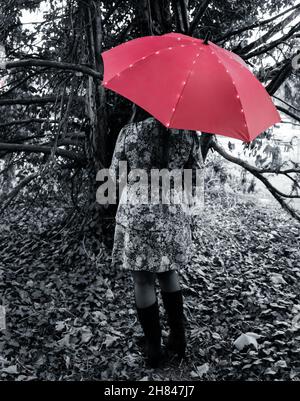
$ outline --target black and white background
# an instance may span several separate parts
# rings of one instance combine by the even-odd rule
[[[50,0],[2,0],[0,7],[0,380],[82,381],[186,381],[190,382],[243,380],[250,381],[300,381],[300,253],[299,249],[300,193],[300,2],[296,0],[222,0],[139,0],[125,1],[71,0],[58,1]],[[147,367],[136,340],[141,334],[134,309],[133,284],[129,274],[110,270],[110,262],[116,207],[103,208],[95,203],[96,173],[100,167],[109,165],[118,132],[132,117],[132,103],[100,86],[103,73],[101,52],[128,40],[145,35],[157,35],[174,31],[202,38],[210,31],[212,41],[239,54],[267,89],[281,114],[282,123],[263,133],[250,144],[219,137],[212,152],[213,135],[202,135],[202,152],[205,157],[205,212],[193,226],[193,239],[196,252],[190,267],[179,272],[184,296],[188,343],[188,358],[180,364],[173,360],[156,371]]]

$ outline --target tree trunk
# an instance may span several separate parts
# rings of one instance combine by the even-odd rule
[[[86,113],[88,121],[88,125],[86,131],[86,150],[88,161],[88,177],[89,183],[88,203],[84,211],[85,217],[82,221],[80,230],[88,236],[105,239],[106,235],[104,231],[103,222],[103,218],[105,214],[105,209],[96,202],[96,196],[97,184],[96,177],[98,170],[104,167],[108,167],[109,163],[107,155],[107,133],[108,129],[106,103],[106,94],[99,78],[90,76],[86,78],[86,94],[85,98],[86,106]],[[101,57],[103,37],[101,8],[99,3],[95,0],[87,0],[84,2],[80,2],[80,10],[84,19],[85,33],[85,44],[87,51],[87,62],[90,67],[103,75],[103,67]]]
[[[138,30],[141,36],[155,35],[159,35],[173,31],[172,30],[172,25],[170,9],[170,0],[135,0],[134,5],[135,15],[138,26]]]
[[[4,164],[2,178],[2,187],[0,193],[4,195],[8,193],[12,188],[13,186],[13,182],[15,178],[15,168],[13,164],[11,164],[12,159],[12,155],[7,153],[4,157]]]
[[[107,115],[105,90],[99,78],[88,77],[87,83],[86,98],[87,112],[90,125],[89,141],[90,151],[89,158],[93,165],[95,172],[97,172],[103,166],[107,167],[108,163],[106,149],[107,127]],[[101,11],[100,6],[96,1],[90,0],[85,4],[85,15],[86,33],[88,45],[88,56],[91,67],[101,74],[103,74],[103,66],[101,61],[102,43],[103,34],[102,34]]]

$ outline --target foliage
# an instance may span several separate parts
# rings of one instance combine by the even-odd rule
[[[188,335],[188,359],[181,364],[173,358],[157,370],[147,369],[139,344],[141,330],[136,318],[131,278],[129,274],[111,270],[109,252],[101,243],[95,244],[90,238],[78,235],[77,228],[58,229],[61,211],[55,210],[44,216],[44,226],[37,230],[33,212],[31,221],[25,224],[20,211],[14,210],[14,224],[1,226],[1,272],[3,279],[0,284],[7,317],[7,329],[0,332],[0,375],[3,380],[130,380],[275,380],[299,380],[300,317],[299,279],[300,275],[299,226],[278,209],[264,210],[257,203],[240,200],[224,193],[219,200],[212,196],[206,198],[207,212],[194,228],[194,246],[197,250],[190,267],[181,271],[185,303],[185,312]],[[164,326],[163,337],[166,342],[167,328],[161,300],[160,309]]]

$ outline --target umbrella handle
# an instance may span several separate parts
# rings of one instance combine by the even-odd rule
[[[207,32],[204,39],[203,44],[204,44],[208,45],[208,41],[211,35],[211,31],[210,30],[208,31]]]

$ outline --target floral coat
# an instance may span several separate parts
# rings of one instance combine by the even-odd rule
[[[118,182],[127,181],[126,185],[121,195],[116,216],[116,225],[112,258],[113,266],[118,266],[128,270],[144,270],[154,272],[161,272],[178,269],[188,264],[191,254],[191,233],[190,224],[192,215],[201,213],[203,206],[204,181],[203,176],[203,161],[200,144],[200,135],[194,131],[172,129],[168,130],[169,134],[168,147],[163,146],[164,138],[161,133],[158,121],[152,117],[140,122],[126,125],[120,132],[116,144],[110,168],[110,174],[113,179],[118,178]],[[165,198],[160,198],[153,201],[150,195],[153,185],[150,177],[152,171],[158,171],[163,168],[183,173],[183,169],[189,169],[194,173],[197,169],[201,179],[192,183],[193,191],[197,186],[198,193],[190,202],[185,193],[179,202],[174,200],[183,192],[178,190],[178,186],[172,185],[170,191],[165,194]],[[136,172],[142,170],[148,174],[149,180],[141,182],[140,178],[136,178]],[[120,172],[119,161],[127,162],[127,171]],[[162,182],[158,182],[158,187],[162,189]]]

